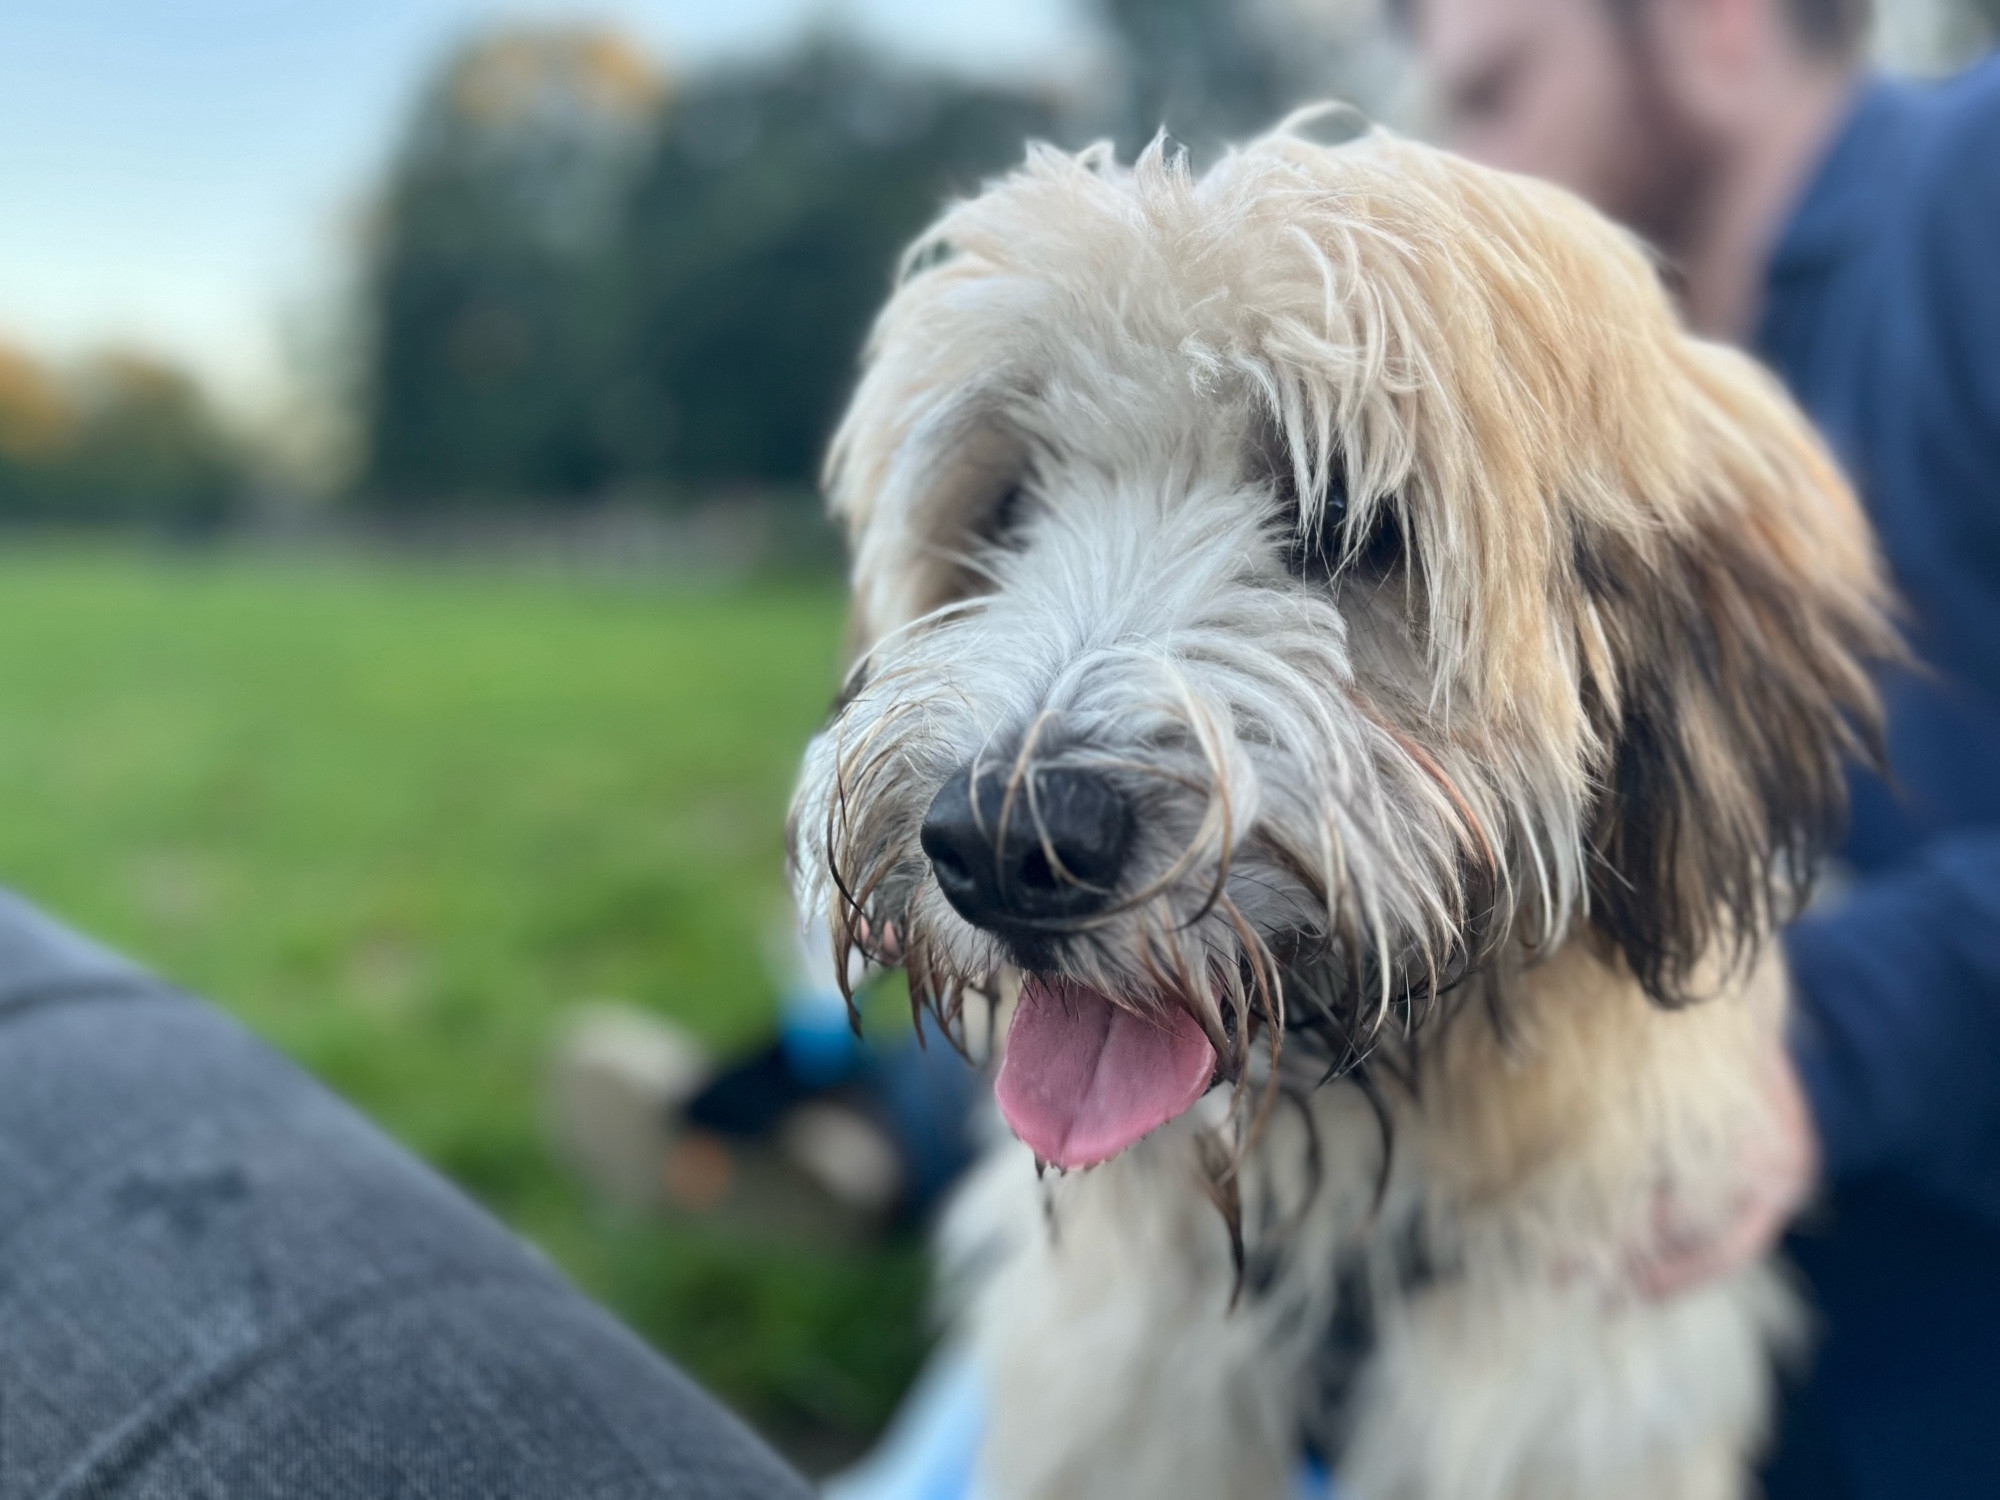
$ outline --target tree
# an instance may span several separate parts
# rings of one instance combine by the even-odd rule
[[[616,462],[597,423],[596,400],[619,315],[607,275],[631,177],[642,160],[664,87],[643,55],[608,33],[587,29],[513,31],[474,42],[448,62],[421,99],[387,192],[369,281],[370,343],[365,395],[362,489],[384,505],[418,507],[504,497],[564,498],[589,494],[613,476]]]
[[[901,70],[848,45],[825,39],[773,65],[712,77],[691,88],[667,117],[636,189],[622,246],[627,332],[611,397],[619,448],[630,471],[680,483],[809,484],[846,391],[869,320],[886,295],[897,255],[947,199],[1019,160],[1027,137],[1049,133],[1051,112],[1034,97]]]

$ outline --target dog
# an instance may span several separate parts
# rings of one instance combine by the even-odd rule
[[[1000,1036],[995,1097],[1014,1137],[985,1159],[944,1225],[945,1264],[990,1394],[982,1482],[1000,1497],[1287,1496],[1304,1452],[1322,1454],[1363,1500],[1719,1500],[1744,1493],[1768,1422],[1774,1360],[1797,1338],[1801,1315],[1775,1266],[1757,1263],[1669,1297],[1642,1295],[1630,1265],[1669,1200],[1683,1223],[1727,1223],[1771,1117],[1787,985],[1773,929],[1798,907],[1844,815],[1844,765],[1878,743],[1872,665],[1897,653],[1890,601],[1863,515],[1802,416],[1749,359],[1685,332],[1644,248],[1572,196],[1375,129],[1328,145],[1309,111],[1197,173],[1161,140],[1126,167],[1107,149],[1032,148],[1017,171],[947,210],[908,252],[830,451],[827,489],[852,542],[852,673],[805,761],[789,833],[801,908],[826,911],[839,955],[906,967],[913,996],[973,1052]]]

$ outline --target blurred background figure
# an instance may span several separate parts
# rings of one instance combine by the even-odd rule
[[[975,1064],[957,1052],[928,1014],[911,1015],[901,984],[871,984],[857,959],[844,987],[834,970],[827,927],[817,920],[799,931],[789,922],[768,943],[780,992],[774,1035],[722,1064],[709,1059],[696,1038],[667,1018],[631,1007],[594,1007],[580,1013],[556,1055],[551,1102],[558,1143],[570,1165],[607,1198],[643,1208],[668,1206],[725,1216],[750,1225],[848,1242],[869,1242],[897,1229],[918,1229],[972,1158],[977,1108],[988,1092]]]
[[[1405,17],[1426,61],[1446,137],[1477,158],[1566,183],[1653,240],[1697,327],[1758,351],[1815,417],[1862,491],[1909,607],[1912,641],[1928,667],[1888,682],[1891,784],[1858,776],[1846,880],[1788,936],[1799,1001],[1794,1056],[1827,1193],[1788,1245],[1824,1317],[1816,1358],[1797,1378],[1767,1482],[1772,1497],[2000,1494],[2000,1463],[1990,1439],[2000,1414],[2000,896],[2000,61],[1983,61],[1940,83],[1894,82],[1868,69],[1869,0],[1408,0]],[[1973,39],[1993,13],[1933,14],[1929,36]]]

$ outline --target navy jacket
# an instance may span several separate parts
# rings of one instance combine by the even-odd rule
[[[1792,1246],[1825,1314],[1821,1354],[1791,1416],[1771,1486],[1775,1496],[2000,1497],[2000,1119],[2000,57],[1942,84],[1866,83],[1771,258],[1757,346],[1822,428],[1860,490],[1910,612],[1910,637],[1933,672],[1900,675],[1888,683],[1891,783],[1858,777],[1848,857],[1858,878],[1846,898],[1798,923],[1787,937],[1800,1001],[1795,1050],[1824,1143],[1831,1201]]]

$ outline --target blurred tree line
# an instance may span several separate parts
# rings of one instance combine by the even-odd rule
[[[985,81],[893,59],[853,39],[822,33],[777,56],[675,80],[617,34],[588,27],[510,28],[473,40],[445,59],[415,103],[372,214],[343,383],[356,449],[342,489],[353,506],[385,517],[633,502],[672,509],[740,492],[805,494],[899,251],[945,201],[1018,162],[1030,137],[1072,145],[1110,134],[1129,157],[1163,124],[1198,153],[1270,122],[1299,99],[1336,93],[1367,102],[1380,69],[1367,66],[1353,18],[1373,16],[1368,0],[1077,0],[1093,31],[1090,65],[1062,86]],[[275,469],[222,423],[189,377],[152,358],[112,353],[60,371],[0,348],[0,520],[202,528],[243,517]]]
[[[805,494],[898,252],[945,201],[1018,162],[1030,137],[1071,144],[1110,134],[1129,157],[1164,123],[1198,154],[1270,122],[1297,100],[1336,93],[1373,104],[1361,0],[1076,0],[1094,29],[1091,65],[1062,87],[985,81],[893,59],[852,39],[822,33],[777,56],[676,80],[618,35],[591,27],[511,28],[472,41],[444,60],[413,107],[371,218],[346,385],[357,449],[344,487],[352,504],[380,515],[419,516],[488,507],[584,507],[614,500],[674,508],[737,492]],[[244,515],[258,490],[259,467],[185,374],[137,354],[104,355],[59,372],[0,348],[0,519],[206,528]]]
[[[227,434],[194,381],[181,371],[146,355],[102,353],[70,371],[56,371],[17,351],[0,346],[0,520],[69,524],[140,523],[177,530],[210,528],[232,517],[250,489],[250,468],[242,446]]]
[[[373,212],[341,393],[355,439],[344,488],[352,504],[381,516],[416,516],[484,507],[582,507],[619,499],[672,509],[738,491],[805,493],[898,252],[945,200],[1016,163],[1029,137],[1073,145],[1109,134],[1127,159],[1163,125],[1200,158],[1312,98],[1341,97],[1393,118],[1402,71],[1371,0],[1075,0],[1094,33],[1090,64],[1063,86],[983,82],[889,58],[852,39],[820,34],[775,57],[673,80],[628,41],[591,27],[510,29],[475,40],[445,59],[414,106]],[[185,376],[149,358],[111,354],[59,372],[0,347],[0,519],[208,526],[244,513],[259,469]],[[1916,15],[1914,53],[1959,57],[1994,37],[2000,0],[1885,0],[1890,17]]]
[[[897,254],[947,198],[1018,162],[1029,137],[1069,142],[1112,133],[1129,153],[1164,121],[1199,148],[1270,122],[1296,99],[1357,87],[1337,66],[1354,49],[1324,23],[1340,7],[1289,0],[1093,0],[1108,69],[1077,98],[919,69],[835,36],[821,35],[776,58],[671,82],[616,36],[588,29],[514,31],[475,41],[446,62],[420,100],[383,197],[368,269],[358,498],[378,510],[407,513],[491,504],[582,505],[615,495],[670,506],[733,489],[806,490]]]

